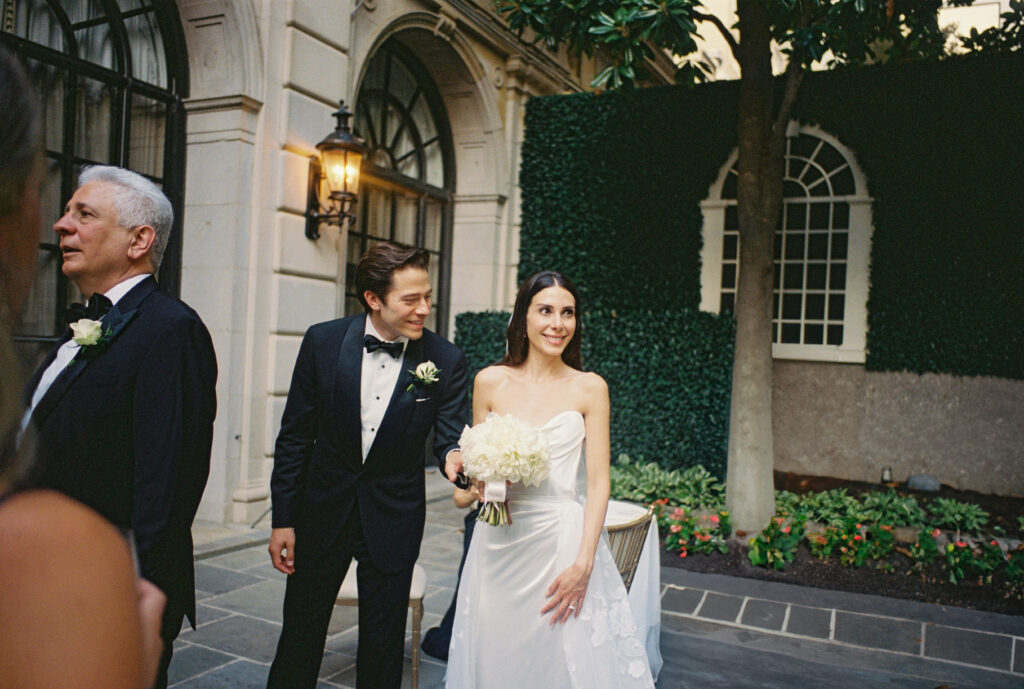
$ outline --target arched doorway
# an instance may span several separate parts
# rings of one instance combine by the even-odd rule
[[[40,229],[39,270],[17,339],[33,358],[46,351],[65,328],[61,315],[68,302],[78,298],[77,290],[60,272],[60,254],[52,224],[73,192],[78,172],[88,164],[114,164],[140,172],[162,187],[174,205],[176,220],[159,274],[161,288],[176,295],[180,284],[181,218],[184,172],[184,111],[181,103],[188,90],[188,68],[181,27],[175,4],[169,0],[74,0],[7,0],[0,40],[20,55],[38,91],[43,113],[47,177],[43,195],[43,223]]]
[[[452,198],[455,175],[451,133],[444,104],[437,86],[415,54],[394,37],[383,43],[369,60],[356,98],[355,129],[366,141],[369,150],[363,165],[357,223],[348,231],[347,262],[345,280],[345,313],[357,313],[361,310],[354,285],[355,268],[360,256],[376,242],[391,240],[428,249],[431,257],[430,271],[435,307],[426,326],[442,335],[447,335],[452,234]]]

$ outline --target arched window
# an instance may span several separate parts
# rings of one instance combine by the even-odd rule
[[[871,228],[870,205],[865,182],[850,153],[832,137],[817,129],[792,126],[787,142],[782,219],[775,235],[773,325],[773,356],[780,358],[863,363],[865,354],[867,286]],[[732,310],[738,283],[739,260],[739,226],[736,202],[737,178],[735,152],[702,205],[704,216],[704,247],[702,251],[702,310],[717,312]]]
[[[393,37],[383,44],[368,64],[357,96],[354,128],[366,141],[369,150],[362,169],[357,223],[348,233],[348,264],[346,274],[346,313],[361,312],[354,284],[355,267],[361,255],[378,241],[392,240],[428,249],[431,256],[430,274],[435,305],[428,323],[429,328],[443,335],[447,334],[452,215],[451,201],[454,178],[452,138],[441,95],[429,74],[412,52]]]
[[[39,271],[17,339],[37,352],[44,351],[67,327],[60,316],[68,302],[79,299],[75,286],[60,273],[61,258],[52,226],[73,192],[79,170],[89,164],[114,164],[140,172],[162,187],[174,204],[176,221],[159,274],[160,286],[173,294],[178,292],[180,272],[182,195],[184,171],[184,114],[181,101],[187,89],[187,64],[181,27],[174,3],[169,0],[5,0],[1,41],[13,49],[23,60],[38,91],[44,120],[47,175],[43,198],[43,224],[40,230]]]

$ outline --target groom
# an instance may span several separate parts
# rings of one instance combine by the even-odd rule
[[[468,417],[466,360],[458,348],[423,327],[432,307],[428,251],[384,242],[368,250],[357,267],[355,285],[365,313],[312,326],[302,340],[277,440],[271,484],[273,523],[269,549],[274,567],[288,575],[282,630],[267,689],[315,688],[334,601],[353,557],[358,562],[359,626],[356,685],[358,689],[397,689],[401,683],[405,625],[413,567],[419,553],[425,519],[424,451],[432,430],[434,455],[451,479],[462,462],[457,442]]]

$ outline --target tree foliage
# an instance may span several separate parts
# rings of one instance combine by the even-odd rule
[[[960,38],[964,49],[974,52],[1014,52],[1024,49],[1024,0],[1010,0],[1010,10],[1001,14],[1001,26],[992,27],[980,32],[973,28],[968,36]]]
[[[720,31],[735,54],[739,44],[734,31],[719,18],[705,12],[700,2],[693,0],[581,0],[566,2],[554,0],[511,0],[497,5],[513,31],[554,48],[563,45],[575,55],[601,54],[610,62],[593,80],[592,87],[617,88],[643,82],[650,76],[645,64],[656,48],[681,57],[697,50],[696,38],[705,30]],[[803,67],[820,61],[828,65],[942,55],[946,40],[936,18],[942,0],[762,0],[771,23],[771,35],[785,54]],[[1000,45],[1007,39],[994,29],[979,35],[974,43]],[[708,75],[695,65],[683,69],[682,79],[701,81]],[[1019,42],[1021,0],[1013,0],[1017,17],[1016,34]],[[971,4],[972,0],[956,0],[955,5]]]

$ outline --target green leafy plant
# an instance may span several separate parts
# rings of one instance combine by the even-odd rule
[[[666,504],[676,507],[719,509],[724,503],[724,484],[702,466],[696,466],[683,470],[666,470],[654,462],[644,463],[634,462],[623,453],[610,468],[611,494],[613,498],[647,504],[664,499]]]
[[[1024,599],[1024,545],[1014,550],[1009,551],[1006,555],[1006,563],[1002,573],[1002,585],[1008,598]]]
[[[920,532],[916,541],[906,553],[911,559],[913,563],[911,570],[913,572],[922,572],[941,555],[937,544],[936,539],[942,532],[938,529],[922,529]]]
[[[971,570],[971,574],[978,577],[978,585],[984,585],[991,584],[995,575],[1006,567],[1006,555],[997,541],[993,539],[980,544],[974,551],[974,557]]]
[[[775,493],[775,504],[777,513],[792,514],[801,511],[801,506],[802,496],[789,491],[777,490]]]
[[[850,520],[860,521],[864,519],[863,509],[856,497],[849,495],[845,489],[834,489],[832,490],[806,494],[801,497],[798,508],[807,518],[823,524],[838,526]]]
[[[950,528],[956,531],[956,540],[960,540],[961,532],[976,533],[987,523],[989,514],[977,505],[946,498],[936,498],[930,508],[932,520],[936,525]]]
[[[825,560],[832,556],[833,551],[840,540],[840,534],[839,529],[834,526],[825,526],[820,530],[806,531],[805,537],[812,555],[821,560]]]
[[[888,524],[878,523],[870,526],[867,530],[866,538],[868,542],[869,556],[872,560],[883,561],[889,558],[894,548],[895,540],[893,525]]]
[[[864,566],[870,558],[875,557],[877,549],[873,541],[868,535],[873,532],[860,523],[852,519],[847,519],[838,526],[834,527],[836,536],[833,554],[837,556],[841,564],[845,566],[858,568]],[[891,546],[891,533],[888,542]],[[879,530],[883,533],[889,532]]]
[[[951,583],[956,584],[965,578],[970,569],[970,565],[973,558],[970,547],[966,542],[960,541],[947,543],[944,553],[948,578]]]
[[[1005,554],[995,539],[976,545],[960,538],[960,530],[953,541],[940,549],[937,540],[943,532],[934,523],[953,529],[978,531],[986,525],[989,515],[976,504],[938,498],[929,507],[932,524],[922,527],[926,513],[913,497],[900,495],[894,491],[870,492],[858,499],[843,488],[799,495],[788,491],[776,491],[776,515],[762,532],[748,541],[747,556],[751,564],[782,570],[793,560],[803,542],[814,556],[822,560],[834,559],[846,567],[858,568],[870,565],[884,572],[895,572],[894,551],[910,559],[912,564],[906,572],[930,577],[933,564],[941,558],[949,582],[1002,586],[1006,596],[1024,598],[1024,549]],[[611,468],[612,497],[659,506],[657,517],[660,532],[664,535],[666,550],[684,557],[694,554],[728,553],[731,526],[729,512],[724,509],[724,484],[701,465],[682,470],[667,470],[652,462],[635,462],[623,454]],[[908,547],[896,545],[894,524],[922,526],[915,542]]]
[[[965,541],[958,541],[947,544],[945,551],[945,558],[949,581],[955,584],[967,579],[974,581],[978,585],[991,584],[995,574],[1004,568],[1006,564],[1006,557],[1002,549],[994,539],[974,546]]]
[[[894,490],[890,489],[885,492],[871,491],[862,498],[863,517],[865,521],[904,526],[920,526],[925,523],[926,515],[913,496],[901,496]]]
[[[765,566],[781,570],[794,559],[804,533],[804,521],[802,515],[778,515],[771,520],[766,528],[759,534],[749,540],[747,553],[749,561],[755,566]]]
[[[714,512],[704,510],[691,510],[681,507],[672,507],[664,506],[659,515],[659,527],[665,535],[665,548],[670,552],[679,552],[680,557],[685,557],[691,553],[709,554],[715,551],[726,553],[728,549],[727,539],[731,531],[728,511],[722,510]]]

